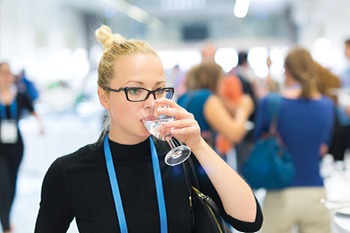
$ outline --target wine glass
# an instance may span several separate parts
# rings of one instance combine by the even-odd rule
[[[166,108],[169,106],[164,105],[162,106],[157,106],[145,109],[144,113],[143,122],[148,131],[157,138],[164,141],[167,141],[171,149],[165,157],[165,163],[171,166],[177,165],[183,162],[190,156],[191,152],[190,148],[187,146],[182,144],[179,141],[175,140],[171,134],[169,129],[165,129],[162,125],[163,121],[164,122],[174,121],[175,117],[166,115],[159,115],[156,108]]]

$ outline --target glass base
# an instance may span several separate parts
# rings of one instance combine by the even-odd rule
[[[179,164],[185,161],[190,156],[191,152],[191,151],[188,146],[182,145],[168,152],[166,156],[165,157],[165,162],[167,165],[174,166]]]

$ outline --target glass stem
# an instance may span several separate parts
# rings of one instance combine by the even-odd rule
[[[171,135],[167,135],[165,138],[165,139],[168,143],[171,148],[172,149],[176,148],[176,146],[173,140],[172,141],[172,136]]]

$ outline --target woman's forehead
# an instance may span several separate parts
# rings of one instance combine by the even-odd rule
[[[132,55],[123,55],[118,58],[114,65],[117,70],[126,70],[130,68],[134,70],[142,69],[146,69],[148,67],[154,69],[154,68],[158,68],[163,69],[162,64],[158,56],[156,56],[153,54],[134,54]],[[130,69],[129,72],[131,72]]]
[[[0,69],[3,70],[8,70],[9,71],[10,70],[10,66],[6,63],[4,63],[0,65]]]
[[[159,58],[152,54],[137,54],[130,56],[123,56],[118,59],[114,66],[113,77],[112,81],[125,83],[130,82],[135,82],[135,83],[139,82],[140,84],[154,81],[157,82],[165,81],[165,73],[161,62]]]

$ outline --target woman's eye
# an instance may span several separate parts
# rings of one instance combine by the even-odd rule
[[[159,89],[158,91],[157,89],[157,94],[160,95],[164,94],[164,89]]]
[[[128,92],[133,95],[139,94],[140,93],[140,89],[134,88],[133,89],[129,89]]]

